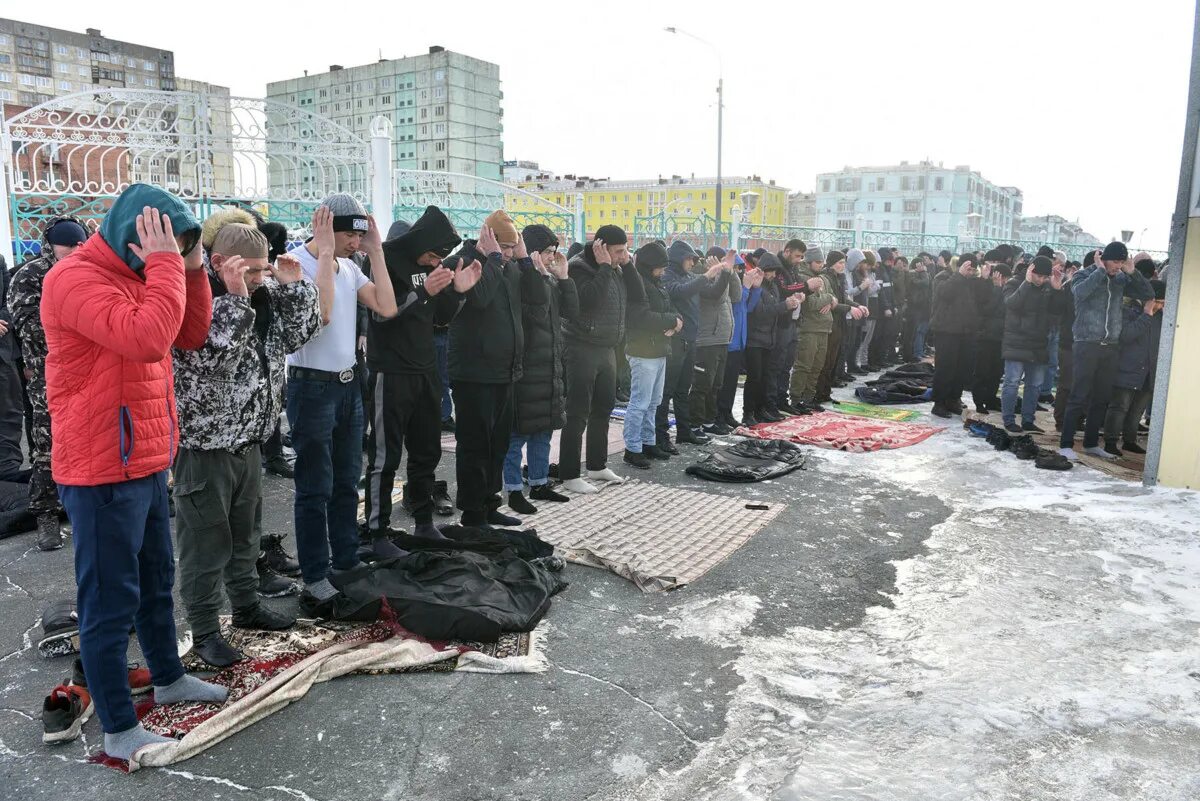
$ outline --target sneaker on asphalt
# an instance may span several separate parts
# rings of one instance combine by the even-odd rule
[[[724,436],[731,433],[731,429],[723,423],[719,422],[714,422],[703,427],[703,429],[706,434],[718,436]]]
[[[1040,434],[1046,432],[1033,422],[1022,422],[1021,429],[1023,432],[1036,433]]]
[[[442,480],[438,480],[434,482],[432,496],[435,513],[441,516],[448,516],[452,515],[454,511],[453,504],[448,493],[448,485],[446,481]]]
[[[668,437],[667,439],[656,442],[656,447],[660,450],[669,455],[679,455],[679,451]]]
[[[557,492],[547,484],[530,487],[529,497],[533,500],[542,501],[555,502],[559,503],[564,502],[568,502],[570,498]]]
[[[300,575],[300,566],[297,560],[282,547],[282,536],[274,535],[262,536],[261,542],[264,556],[267,566],[275,572],[285,576],[295,577]]]
[[[148,669],[136,663],[132,663],[127,666],[128,672],[128,682],[131,695],[137,695],[145,693],[152,689],[151,675]],[[87,683],[81,659],[77,657],[73,664],[71,684],[77,686],[87,688]]]
[[[46,658],[74,653],[78,653],[79,625],[75,602],[65,599],[52,602],[42,613],[42,637],[38,643],[39,654]]]
[[[650,469],[651,465],[651,460],[646,454],[638,452],[635,453],[627,449],[624,452],[623,462],[639,469]]]
[[[37,547],[42,551],[51,551],[63,548],[63,538],[59,519],[56,514],[44,514],[37,517],[37,530],[38,534]]]
[[[1116,460],[1118,456],[1107,451],[1103,447],[1096,445],[1097,446],[1085,447],[1083,453],[1110,461]]]
[[[1123,451],[1134,454],[1144,455],[1147,451],[1141,446],[1134,442],[1123,442],[1120,447]]]
[[[59,685],[44,699],[42,715],[44,743],[60,743],[72,741],[79,737],[84,723],[90,718],[94,711],[94,705],[87,689],[81,686],[67,685]]]
[[[299,592],[299,587],[298,583],[274,571],[267,562],[265,556],[260,556],[256,564],[259,581],[257,591],[258,595],[265,597],[283,597],[293,595]]]
[[[245,658],[243,654],[231,646],[220,633],[216,632],[194,642],[192,652],[208,665],[218,668],[225,668],[237,663]]]
[[[522,521],[518,518],[502,513],[497,509],[490,509],[486,515],[486,521],[489,526],[510,527],[521,527]]]
[[[655,445],[647,445],[643,444],[643,449],[642,453],[654,460],[666,461],[671,458],[670,454],[663,451]]]
[[[1013,434],[1021,434],[1023,430],[1021,426],[1014,422],[1009,422],[1004,424],[1005,430]]]
[[[1073,448],[1063,447],[1058,450],[1057,452],[1066,459],[1072,462],[1078,461],[1079,457]]]
[[[264,469],[269,473],[282,478],[289,479],[293,479],[295,474],[294,466],[281,454],[270,457],[264,463]]]
[[[520,491],[513,491],[509,493],[508,506],[516,512],[520,514],[533,514],[538,511],[537,507],[530,503]]]
[[[271,631],[284,631],[295,625],[295,618],[275,611],[260,602],[252,607],[233,610],[232,624],[235,628]]]

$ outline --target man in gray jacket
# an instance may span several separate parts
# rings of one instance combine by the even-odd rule
[[[741,300],[742,282],[735,270],[726,270],[719,274],[712,287],[700,292],[699,319],[689,407],[693,422],[709,434],[727,435],[732,429],[716,420],[716,400],[723,384],[729,344],[733,335],[733,304]],[[707,252],[706,257],[727,261],[727,252],[719,247],[712,247]]]
[[[1122,298],[1128,296],[1143,302],[1154,298],[1154,292],[1146,278],[1135,269],[1124,243],[1115,241],[1108,244],[1092,266],[1080,271],[1069,284],[1074,300],[1075,318],[1072,330],[1074,342],[1072,352],[1073,375],[1070,398],[1064,416],[1059,452],[1070,461],[1077,459],[1073,444],[1081,413],[1087,415],[1083,445],[1086,453],[1105,459],[1117,458],[1099,446],[1099,430],[1105,416],[1117,370],[1122,323]]]

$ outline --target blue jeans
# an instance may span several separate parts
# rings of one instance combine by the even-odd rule
[[[666,376],[667,357],[649,358],[626,356],[630,368],[631,382],[630,399],[627,405],[623,434],[626,450],[635,453],[641,453],[644,445],[656,444],[655,413],[662,400]]]
[[[88,687],[105,733],[118,733],[134,727],[138,723],[128,685],[127,651],[131,623],[136,629],[140,645],[155,686],[169,685],[185,674],[177,652],[172,590],[175,567],[170,528],[166,470],[140,479],[98,486],[58,486],[59,495],[71,521],[73,533],[81,655]]]
[[[1034,423],[1039,391],[1046,365],[1006,360],[1005,365],[1003,389],[1001,398],[1002,404],[1002,418],[1005,424],[1015,423],[1015,416],[1018,384],[1024,376],[1024,389],[1022,395],[1022,420],[1026,423]]]
[[[440,381],[441,393],[441,419],[445,421],[453,416],[453,407],[449,383],[448,370],[448,331],[435,331],[433,336],[435,345],[437,370]]]
[[[1040,394],[1051,394],[1054,390],[1058,367],[1058,358],[1060,335],[1057,326],[1051,333],[1049,337],[1049,361],[1040,389]]]
[[[540,486],[548,483],[549,460],[552,430],[528,434],[512,433],[509,448],[504,461],[503,472],[503,488],[505,492],[515,492],[523,490],[521,469],[523,448],[527,451],[528,471],[528,483],[530,487]]]
[[[929,319],[918,323],[915,330],[913,345],[913,358],[918,361],[922,360],[926,355],[926,340],[930,325]]]
[[[298,557],[304,582],[311,585],[329,576],[331,554],[333,569],[346,570],[359,564],[357,524],[358,484],[362,471],[363,405],[358,382],[342,383],[303,379],[289,379],[287,386],[287,414],[296,456],[294,516]]]

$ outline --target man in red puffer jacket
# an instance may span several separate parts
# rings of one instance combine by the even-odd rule
[[[170,741],[147,732],[137,722],[127,680],[126,656],[130,626],[134,625],[153,680],[156,703],[192,700],[221,703],[227,691],[187,675],[177,654],[172,595],[174,568],[167,497],[167,472],[175,456],[178,430],[170,348],[196,349],[205,342],[211,318],[211,291],[199,248],[200,224],[180,201],[156,187],[135,183],[118,197],[97,234],[52,268],[45,279],[41,313],[47,344],[46,379],[52,434],[51,469],[73,529],[81,653],[87,684],[105,733],[104,752],[116,758],[131,759],[140,748]]]

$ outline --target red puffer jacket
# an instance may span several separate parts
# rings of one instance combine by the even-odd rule
[[[100,235],[95,235],[52,269],[45,280],[41,311],[49,353],[45,366],[52,434],[52,470],[55,481],[64,485],[92,486],[137,479],[169,468],[179,439],[170,348],[198,349],[205,341],[211,320],[211,290],[205,270],[185,271],[178,253],[154,253],[139,273],[126,264]]]

